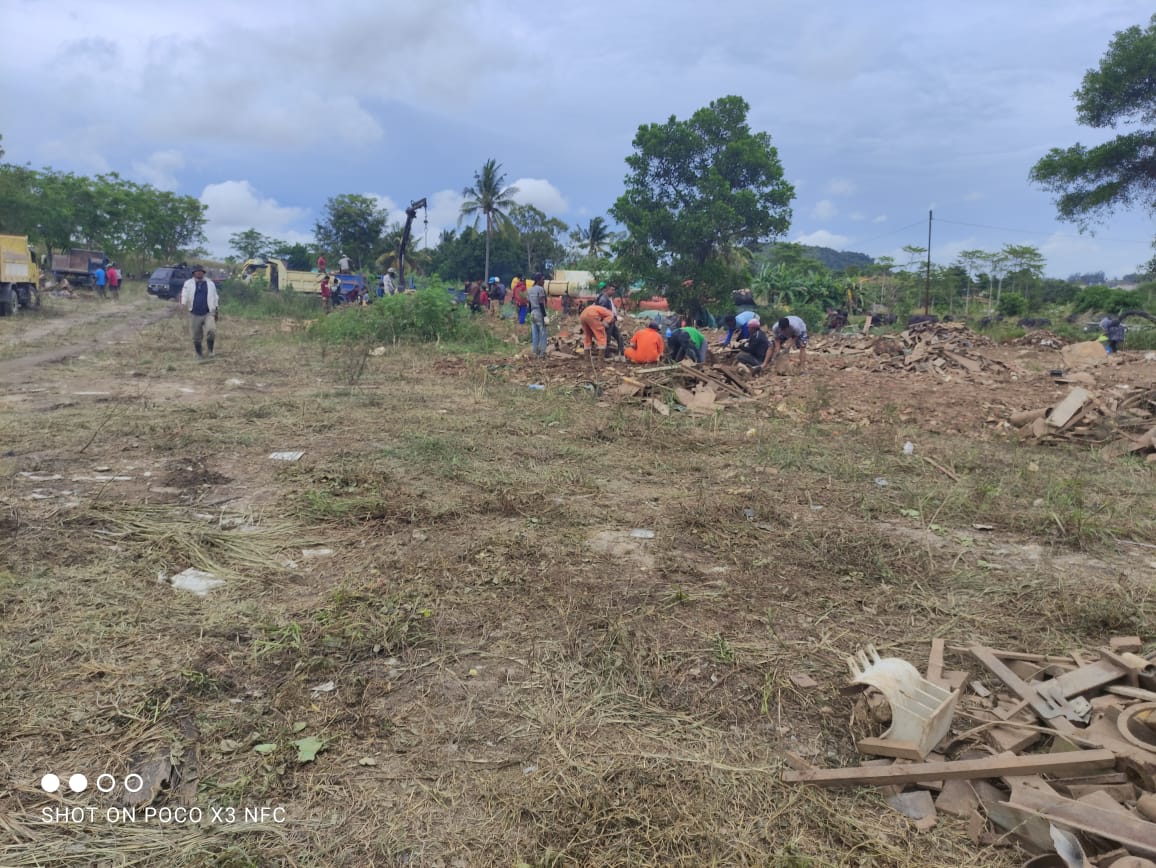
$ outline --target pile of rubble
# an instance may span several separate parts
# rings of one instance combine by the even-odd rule
[[[1142,655],[1139,637],[1115,637],[1095,654],[1079,650],[1056,656],[998,651],[979,645],[946,649],[942,639],[933,641],[925,678],[907,660],[880,657],[871,646],[849,661],[853,684],[884,698],[891,711],[891,727],[880,737],[858,739],[858,752],[892,759],[870,760],[857,767],[818,769],[791,755],[784,780],[830,787],[879,786],[892,806],[914,820],[918,829],[932,828],[940,811],[964,818],[976,843],[998,844],[1014,840],[1031,853],[1058,853],[1057,865],[1156,868],[1156,818],[1156,654]],[[944,650],[964,654],[982,667],[979,679],[966,671],[944,671]]]
[[[931,372],[945,378],[952,372],[963,372],[971,374],[1009,374],[1009,368],[1003,363],[975,351],[977,347],[994,345],[989,338],[972,332],[965,324],[954,322],[919,323],[896,335],[869,336],[837,334],[812,341],[810,346],[813,352],[849,358],[848,367],[859,367],[864,360],[869,361],[872,368],[879,371],[899,371]]]
[[[1070,342],[1049,331],[1041,329],[1028,332],[1011,343],[1017,346],[1036,346],[1060,350]]]
[[[705,415],[713,414],[716,409],[750,398],[755,394],[751,386],[731,368],[718,365],[696,365],[688,359],[680,363],[656,368],[640,368],[629,375],[623,375],[621,383],[613,392],[623,399],[635,399],[649,402],[662,415],[669,414],[669,403],[666,399],[669,394],[690,412]]]
[[[1023,437],[1037,442],[1072,441],[1100,447],[1106,456],[1113,457],[1128,454],[1144,455],[1146,461],[1156,462],[1156,387],[1140,388],[1122,384],[1098,395],[1081,385],[1074,386],[1062,400],[1053,406],[1012,413],[1008,421],[1019,430]],[[1068,377],[1068,382],[1077,379],[1090,385],[1094,383],[1090,375],[1079,372]]]

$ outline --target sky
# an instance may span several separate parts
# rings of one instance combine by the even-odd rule
[[[1028,183],[1029,169],[1049,148],[1099,144],[1114,133],[1078,126],[1073,93],[1119,29],[1148,23],[1152,4],[1133,0],[971,0],[961,3],[764,0],[584,0],[575,4],[532,0],[198,0],[0,0],[6,46],[0,58],[0,132],[8,162],[86,174],[109,172],[204,201],[210,252],[224,256],[230,235],[251,227],[278,239],[309,242],[328,198],[348,192],[374,196],[400,221],[406,204],[425,196],[430,206],[413,227],[419,242],[435,243],[442,228],[457,228],[463,189],[486,160],[496,158],[521,200],[573,226],[606,214],[622,190],[638,126],[686,117],[724,95],[738,94],[748,102],[751,129],[769,133],[796,196],[788,240],[909,261],[903,245],[927,246],[930,210],[932,260],[947,265],[964,249],[1031,243],[1043,252],[1049,277],[1103,270],[1109,278],[1133,272],[1153,255],[1154,216],[1143,209],[1122,211],[1087,235],[1057,220],[1051,194]]]

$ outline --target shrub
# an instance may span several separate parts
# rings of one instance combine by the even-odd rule
[[[369,306],[342,306],[330,315],[315,322],[310,329],[310,335],[327,344],[386,344],[404,341],[423,342],[445,341],[456,342],[484,342],[486,334],[480,325],[474,322],[462,306],[455,305],[447,291],[440,286],[434,285],[417,291],[376,299]]]
[[[1002,294],[998,304],[998,309],[999,313],[1006,317],[1011,317],[1022,316],[1025,312],[1027,308],[1027,302],[1023,295],[1017,292],[1007,292]]]
[[[1077,296],[1073,305],[1073,313],[1093,312],[1117,313],[1130,308],[1143,308],[1145,299],[1139,294],[1133,291],[1112,288],[1104,286],[1090,286],[1081,291]]]

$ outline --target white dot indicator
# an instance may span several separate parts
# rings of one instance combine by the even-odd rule
[[[60,780],[58,776],[49,772],[43,776],[40,782],[41,788],[48,793],[54,793],[58,791],[60,787]]]
[[[124,781],[124,786],[126,791],[134,794],[140,792],[143,788],[143,780],[142,776],[136,773],[132,773],[127,775]]]
[[[116,781],[112,775],[107,773],[102,773],[96,780],[95,785],[100,792],[106,794],[111,792],[115,789]]]
[[[68,783],[69,789],[75,793],[81,793],[88,787],[88,781],[85,775],[77,773],[70,776]]]

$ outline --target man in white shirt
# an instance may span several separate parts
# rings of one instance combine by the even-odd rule
[[[188,309],[191,315],[190,324],[195,351],[198,358],[204,358],[201,338],[205,339],[209,356],[213,356],[216,331],[216,322],[219,299],[215,283],[205,277],[205,268],[197,264],[193,269],[193,277],[187,280],[182,289],[180,301],[182,309]]]

